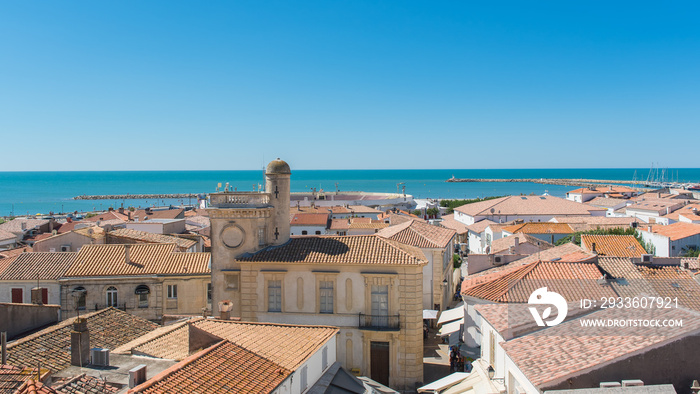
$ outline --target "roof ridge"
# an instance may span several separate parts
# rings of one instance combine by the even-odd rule
[[[35,339],[47,334],[52,333],[59,330],[69,326],[73,324],[78,317],[70,318],[56,324],[34,333],[18,339],[11,342],[7,344],[8,349],[12,347],[16,346]],[[91,312],[82,316],[83,319],[91,318],[102,313],[111,309],[116,309],[112,307],[107,308],[97,311]]]
[[[335,326],[317,325],[304,325],[288,323],[261,322],[243,321],[229,320],[213,319],[206,318],[208,319],[201,319],[194,322],[193,323],[212,321],[219,323],[236,324],[264,325],[267,326],[278,326],[298,328],[327,328],[339,330],[339,328]]]
[[[422,261],[427,261],[424,254],[423,257],[425,258],[420,258],[410,253],[397,245],[395,244],[401,244],[407,247],[415,248],[420,251],[420,248],[414,247],[410,245],[407,245],[395,240],[381,237],[376,235],[376,238],[383,242],[387,243],[389,246],[399,251],[404,254],[409,256],[415,260]],[[421,253],[422,255],[422,250]]]

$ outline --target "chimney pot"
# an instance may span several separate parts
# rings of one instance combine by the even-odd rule
[[[514,245],[515,247],[519,246],[519,237],[516,236],[514,239]]]
[[[89,331],[87,325],[87,320],[83,318],[76,318],[73,323],[73,329],[71,332],[71,365],[82,367],[89,363],[90,348]]]

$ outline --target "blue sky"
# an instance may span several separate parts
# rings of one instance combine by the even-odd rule
[[[254,169],[278,155],[299,168],[484,168],[647,167],[654,161],[664,167],[698,167],[697,149],[700,121],[700,2],[580,1],[496,2],[330,1],[99,1],[42,2],[0,0],[0,128],[3,171],[35,170]]]

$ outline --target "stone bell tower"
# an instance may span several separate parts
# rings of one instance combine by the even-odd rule
[[[291,171],[289,165],[278,158],[268,164],[265,172],[266,188],[265,192],[238,192],[224,191],[210,194],[210,201],[207,210],[210,219],[211,229],[212,315],[219,315],[218,305],[220,301],[231,300],[234,308],[230,310],[231,316],[240,316],[241,289],[241,276],[240,267],[235,260],[239,256],[257,251],[272,245],[281,245],[288,241],[290,236],[290,181]]]
[[[266,191],[270,196],[270,204],[274,207],[272,226],[272,236],[271,243],[274,245],[279,245],[288,241],[290,236],[290,177],[291,173],[289,165],[278,158],[268,164],[265,174],[266,180]]]

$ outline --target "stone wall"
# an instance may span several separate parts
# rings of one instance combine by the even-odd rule
[[[0,331],[7,331],[8,340],[13,338],[22,333],[36,329],[59,321],[60,306],[56,305],[42,305],[28,304],[6,303],[0,303]]]

